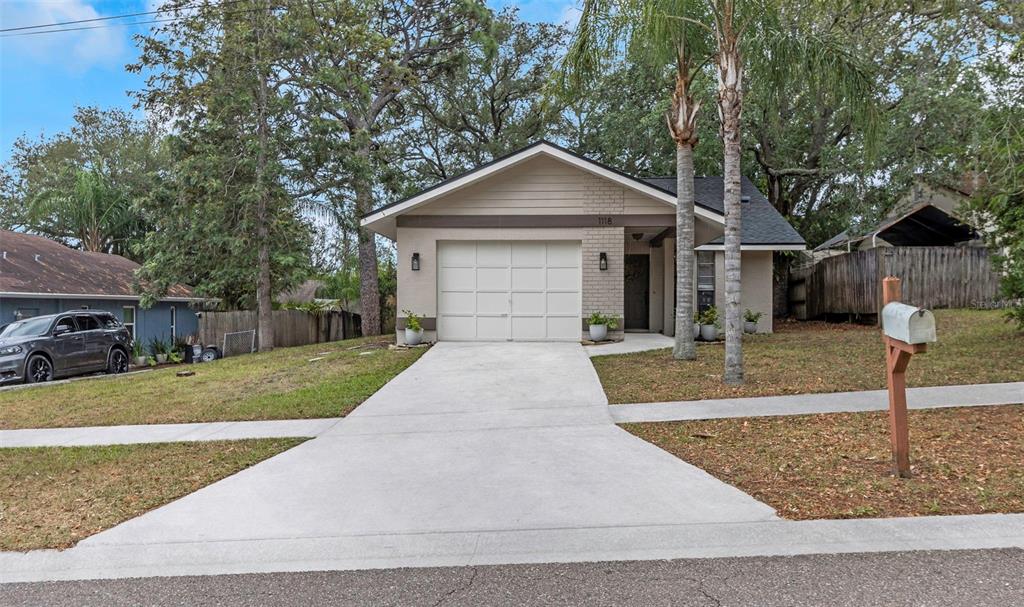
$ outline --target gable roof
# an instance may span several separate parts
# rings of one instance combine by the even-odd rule
[[[741,241],[743,246],[775,245],[802,248],[806,245],[805,241],[795,229],[771,204],[749,179],[742,177],[741,184],[741,196],[750,200],[742,203],[741,220]],[[704,176],[694,178],[695,202],[724,214],[724,178],[717,176]],[[676,177],[659,177],[646,180],[676,195]],[[724,237],[720,237],[702,246],[711,248],[724,245]]]
[[[463,174],[441,182],[408,198],[379,207],[361,218],[361,225],[366,226],[391,218],[457,190],[479,182],[529,159],[543,155],[554,158],[665,203],[674,209],[677,200],[676,177],[638,178],[578,154],[546,140],[542,140],[519,150],[493,160]],[[767,200],[754,184],[744,177],[741,186],[741,195],[750,199],[743,207],[742,245],[746,247],[786,248],[803,249],[806,242]],[[695,179],[695,215],[724,226],[723,177],[700,177]],[[724,246],[722,237],[703,246],[711,248]]]
[[[44,237],[9,231],[0,230],[0,296],[20,297],[37,296],[124,299],[139,299],[133,288],[134,273],[140,266],[135,262],[117,255],[76,250]],[[163,300],[176,301],[188,301],[196,299],[191,289],[183,285],[174,285]]]
[[[553,157],[588,172],[608,179],[640,193],[674,206],[676,198],[674,192],[666,190],[659,185],[626,174],[613,168],[582,156],[546,140],[541,140],[519,150],[493,160],[462,174],[436,184],[408,198],[379,207],[365,215],[361,220],[361,225],[368,225],[384,218],[405,212],[454,191],[471,185],[532,158],[543,156]],[[721,210],[698,204],[696,214],[721,225],[725,221]]]

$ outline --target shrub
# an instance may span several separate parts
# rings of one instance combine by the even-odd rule
[[[613,330],[617,329],[618,323],[617,318],[610,316],[608,316],[600,312],[592,312],[588,318],[588,325],[605,325],[609,330]]]

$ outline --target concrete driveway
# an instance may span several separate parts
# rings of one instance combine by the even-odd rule
[[[176,501],[85,540],[71,550],[0,554],[0,571],[8,581],[26,581],[436,565],[492,562],[505,563],[675,555],[679,546],[661,546],[665,537],[692,547],[706,546],[722,535],[748,535],[741,526],[779,521],[770,507],[614,426],[594,368],[580,345],[525,343],[452,344],[440,343],[334,427],[306,443]]]
[[[574,344],[441,344],[377,393],[331,431],[281,455],[148,514],[86,540],[82,545],[222,541],[262,539],[608,527],[765,520],[775,518],[773,509],[612,425],[599,381],[581,346]]]

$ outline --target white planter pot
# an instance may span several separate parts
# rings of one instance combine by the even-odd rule
[[[700,325],[700,335],[703,340],[708,341],[713,341],[717,340],[718,336],[718,331],[715,325]]]
[[[757,323],[755,322],[744,321],[744,332],[749,334],[753,334],[757,332]]]
[[[166,363],[168,356],[167,354],[156,354],[155,357],[157,363],[160,364]]]
[[[607,334],[608,330],[607,325],[595,325],[591,324],[589,327],[589,333],[591,341],[599,342],[607,339]]]
[[[700,336],[700,329],[701,325],[698,323],[693,323],[693,337],[696,341]]]
[[[416,331],[409,328],[405,328],[405,341],[406,345],[413,346],[418,345],[422,342],[423,334],[423,329]]]
[[[139,367],[146,366],[147,362],[147,357],[143,356],[139,356],[141,357],[135,357],[134,360],[134,365]]]

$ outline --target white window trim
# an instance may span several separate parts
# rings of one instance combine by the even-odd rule
[[[137,324],[137,311],[136,306],[122,306],[122,322],[126,327],[130,327],[130,330],[133,340],[137,338],[135,328]],[[125,323],[123,319],[124,319],[124,312],[127,308],[132,310],[132,323]]]
[[[170,311],[170,316],[171,320],[170,325],[170,333],[172,342],[176,337],[176,327],[177,313],[176,306],[172,305],[169,307]]]

